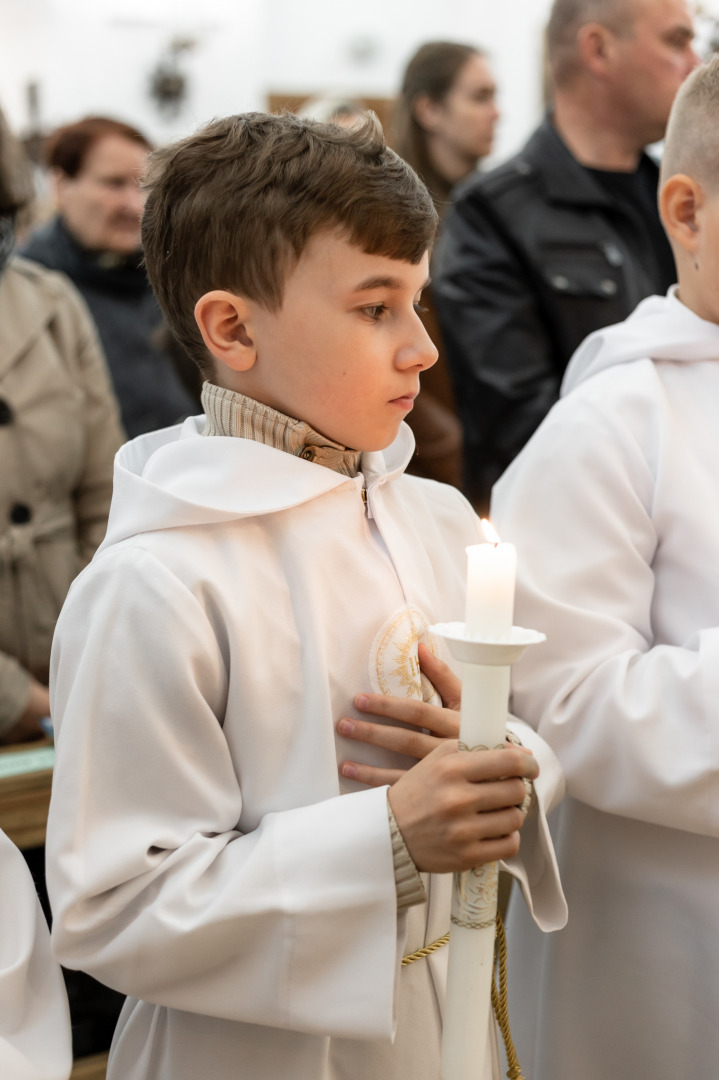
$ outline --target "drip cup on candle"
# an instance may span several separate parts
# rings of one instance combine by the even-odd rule
[[[547,638],[543,633],[517,626],[512,626],[508,634],[501,639],[495,638],[480,639],[473,635],[467,633],[466,623],[461,622],[438,623],[430,627],[430,632],[446,640],[454,658],[464,663],[492,666],[512,665],[521,657],[528,646],[543,642]]]

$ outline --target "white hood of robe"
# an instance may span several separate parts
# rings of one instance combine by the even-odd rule
[[[688,363],[715,359],[719,353],[719,326],[700,318],[679,300],[677,286],[672,286],[666,297],[654,296],[646,298],[624,322],[607,327],[591,334],[575,352],[566,370],[561,389],[561,396],[565,396],[581,383],[610,367],[644,358]]]
[[[165,528],[219,523],[293,508],[352,481],[347,476],[252,440],[224,436],[202,437],[205,416],[190,417],[181,425],[146,434],[124,445],[115,458],[114,491],[107,532],[101,551],[133,535]],[[385,451],[362,454],[361,468],[368,489],[402,474],[414,452],[414,436],[404,422],[395,441]]]

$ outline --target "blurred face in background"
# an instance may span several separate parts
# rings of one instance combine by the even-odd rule
[[[148,151],[143,145],[115,134],[109,134],[96,141],[90,148],[77,176],[71,177],[59,171],[55,174],[56,201],[60,215],[69,231],[81,246],[93,251],[104,251],[124,255],[131,254],[140,249],[140,221],[144,204],[144,196],[139,186],[145,167]]]
[[[691,9],[686,0],[634,0],[632,6],[635,13],[631,34],[613,39],[612,61],[616,107],[637,129],[638,144],[645,145],[663,137],[672,103],[681,84],[700,62],[693,45],[694,29]]]
[[[430,149],[436,146],[438,158],[449,156],[466,162],[468,172],[476,167],[477,161],[491,152],[499,113],[496,103],[496,84],[486,59],[479,55],[472,55],[460,69],[452,86],[440,102],[432,101],[426,94],[419,97],[415,104],[416,118],[427,134]]]

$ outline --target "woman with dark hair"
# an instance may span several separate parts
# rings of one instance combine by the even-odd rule
[[[411,165],[427,185],[441,219],[448,208],[453,187],[472,173],[480,160],[491,152],[495,127],[499,115],[496,104],[496,86],[485,55],[476,47],[454,42],[428,42],[419,48],[406,67],[393,118],[392,147]],[[443,354],[438,324],[430,289],[423,296],[425,326],[440,352],[438,363],[422,375],[422,391],[407,422],[413,427],[418,453],[409,471],[460,486],[462,427],[456,416],[453,393]]]
[[[95,330],[83,301],[66,278],[13,255],[16,217],[32,197],[29,171],[22,152],[0,114],[0,463],[0,742],[19,742],[42,735],[41,721],[49,715],[48,680],[50,649],[55,622],[72,580],[93,553],[104,535],[111,496],[113,455],[123,439],[116,404]]]
[[[431,193],[441,217],[447,207],[452,188],[475,170],[480,159],[491,152],[495,128],[499,115],[496,103],[496,86],[485,55],[477,47],[453,42],[431,42],[420,46],[407,65],[393,120],[393,147],[421,176]]]

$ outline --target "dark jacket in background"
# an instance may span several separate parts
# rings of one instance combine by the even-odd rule
[[[129,437],[173,424],[179,419],[198,411],[196,404],[181,382],[171,358],[154,343],[153,334],[163,320],[138,254],[127,258],[109,253],[90,252],[78,245],[58,217],[31,235],[22,255],[52,269],[64,272],[83,295],[97,326],[121,409],[123,423]]]
[[[423,371],[420,377],[420,392],[414,403],[414,408],[405,419],[415,435],[416,452],[405,470],[409,473],[450,484],[459,488],[462,482],[462,429],[454,400],[452,385],[443,348],[431,286],[422,292],[420,317],[429,336],[439,351],[438,360],[433,366]]]
[[[648,228],[640,213],[614,200],[587,168],[576,162],[547,117],[519,154],[500,167],[461,186],[445,222],[434,261],[434,294],[464,433],[464,490],[481,509],[488,507],[491,488],[555,402],[564,370],[573,351],[591,331],[626,318],[641,299],[654,293],[663,294],[675,279],[669,243]],[[656,165],[645,157],[643,167],[658,173]]]

